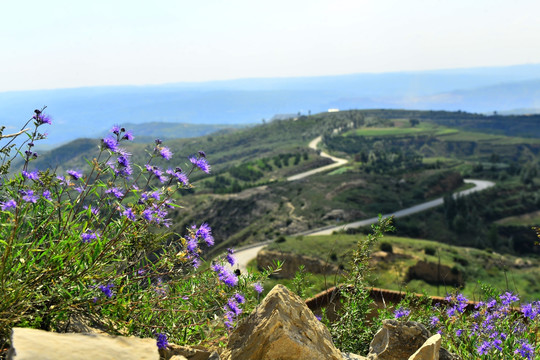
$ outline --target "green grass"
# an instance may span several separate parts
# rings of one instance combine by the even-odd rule
[[[481,293],[479,282],[488,284],[502,291],[508,289],[517,293],[526,301],[534,300],[540,298],[540,259],[503,255],[478,249],[463,247],[457,247],[433,241],[391,236],[386,236],[382,241],[391,243],[395,253],[400,254],[391,260],[386,262],[381,261],[374,265],[370,280],[371,285],[387,289],[417,292],[425,292],[429,295],[444,295],[454,289],[450,287],[430,285],[420,280],[415,280],[405,283],[406,270],[419,260],[423,260],[436,263],[440,260],[441,264],[462,269],[465,276],[465,286],[461,291],[472,299],[478,299]],[[349,257],[357,242],[363,235],[334,234],[327,236],[288,237],[285,242],[270,244],[270,249],[312,256],[337,264],[348,265]],[[424,252],[426,247],[432,247],[438,251],[434,255],[428,255]],[[317,283],[322,283],[325,279],[323,275],[318,275],[319,279]],[[522,267],[515,265],[519,263],[529,264]],[[326,282],[333,277],[326,275]],[[379,251],[378,247],[372,251]]]
[[[513,216],[498,220],[495,224],[503,225],[526,226],[540,226],[540,210],[533,212],[517,216]]]

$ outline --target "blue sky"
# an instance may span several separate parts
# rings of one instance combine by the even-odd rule
[[[312,0],[275,0],[271,1],[245,0],[162,0],[24,1],[5,1],[0,2],[0,91],[61,88],[102,85],[146,84],[262,77],[283,77],[419,70],[540,63],[540,22],[536,20],[540,10],[540,1],[534,0]]]

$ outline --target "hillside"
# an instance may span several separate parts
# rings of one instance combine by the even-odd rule
[[[55,124],[60,125],[50,131],[50,144],[59,145],[81,136],[96,137],[115,123],[130,123],[137,124],[155,122],[205,124],[248,124],[261,123],[262,119],[270,119],[277,114],[315,114],[332,108],[347,109],[430,109],[484,113],[503,112],[523,108],[536,108],[540,84],[540,64],[505,67],[480,68],[411,72],[290,78],[248,79],[194,83],[185,83],[145,86],[119,86],[11,92],[0,93],[0,104],[3,125],[15,130],[25,118],[24,114],[30,117],[33,109],[47,105]]]

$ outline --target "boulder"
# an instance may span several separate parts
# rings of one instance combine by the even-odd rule
[[[211,352],[211,350],[198,346],[184,346],[173,344],[169,344],[166,349],[163,349],[159,351],[162,359],[167,360],[172,360],[180,358],[190,360],[212,360],[219,359],[219,355],[215,352]]]
[[[11,340],[12,347],[8,355],[8,360],[89,360],[93,359],[108,360],[143,360],[160,359],[155,339],[144,339],[133,337],[112,336],[93,334],[59,333],[53,333],[35,329],[23,328],[13,328]]]
[[[341,351],[335,348],[328,330],[313,314],[300,298],[282,285],[276,285],[248,317],[242,320],[230,336],[227,348],[222,355],[222,359],[233,360],[273,360],[277,359],[284,360],[302,359],[319,360],[342,360]]]
[[[414,354],[409,357],[409,360],[439,360],[439,355],[441,344],[441,338],[440,334],[435,334],[426,341]]]
[[[430,336],[429,331],[420,323],[410,321],[404,322],[392,319],[383,320],[383,326],[376,334],[370,344],[368,356],[368,360],[407,360],[421,347]]]

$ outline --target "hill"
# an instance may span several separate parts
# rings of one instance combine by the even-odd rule
[[[376,108],[458,110],[484,113],[501,112],[522,108],[535,108],[539,90],[540,68],[539,64],[508,67],[480,68],[414,72],[290,78],[260,79],[246,79],[197,83],[185,83],[149,86],[124,86],[9,92],[0,93],[1,123],[14,130],[21,122],[21,114],[31,115],[32,110],[46,104],[55,124],[61,125],[50,130],[50,145],[64,143],[78,137],[96,137],[115,123],[132,123],[136,124],[154,122],[207,124],[255,124],[279,114],[313,114],[333,108],[346,109],[372,109]]]

